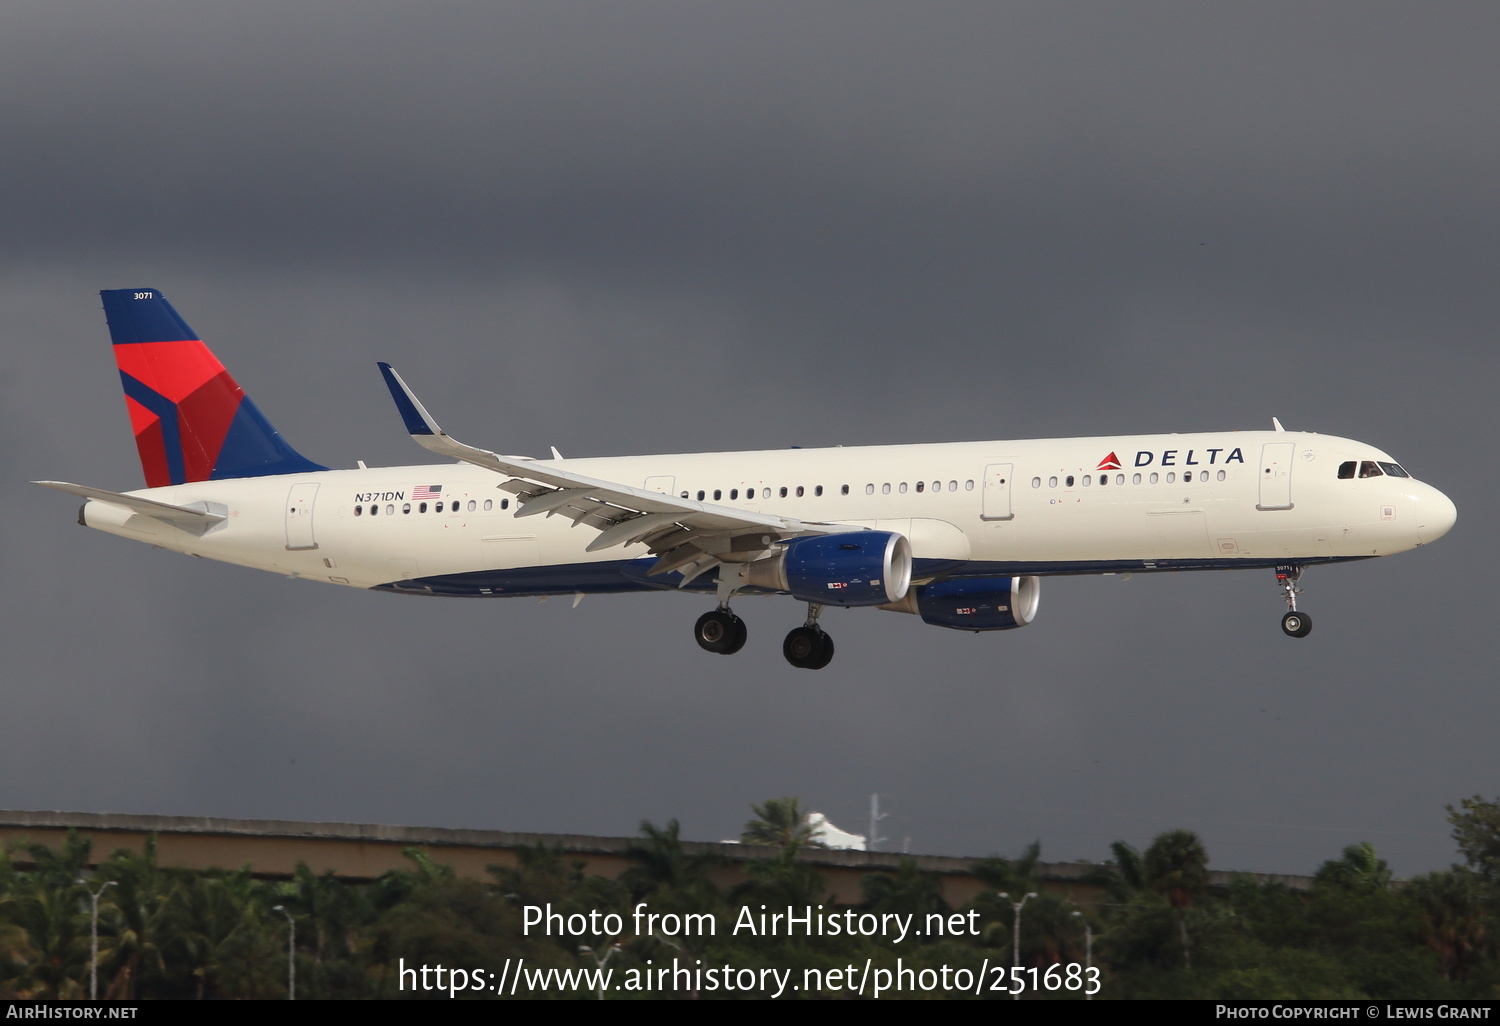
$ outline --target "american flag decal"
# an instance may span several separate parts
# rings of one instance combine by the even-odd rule
[[[424,485],[420,486],[415,486],[412,491],[412,496],[413,500],[430,500],[440,498],[442,494],[443,488],[441,485]]]

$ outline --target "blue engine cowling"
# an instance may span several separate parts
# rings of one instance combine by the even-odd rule
[[[975,578],[958,578],[939,580],[913,589],[904,600],[884,607],[897,611],[916,613],[928,624],[973,632],[1011,629],[1028,625],[1035,617],[1039,602],[1040,577],[1023,577]]]
[[[868,606],[898,602],[907,597],[912,569],[912,556],[909,541],[901,534],[891,532],[861,531],[837,534],[802,537],[788,541],[776,555],[750,563],[745,572],[750,585],[789,593],[799,600],[827,605]]]

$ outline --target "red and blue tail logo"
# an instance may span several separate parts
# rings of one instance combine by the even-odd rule
[[[126,403],[148,487],[218,479],[298,473],[327,470],[298,454],[274,429],[222,365],[156,289],[102,290],[101,295],[126,398]]]

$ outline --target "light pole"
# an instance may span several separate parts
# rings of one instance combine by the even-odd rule
[[[98,906],[101,895],[107,887],[116,885],[116,881],[108,881],[101,885],[97,891],[88,888],[86,881],[79,877],[77,883],[85,887],[91,898],[91,953],[90,976],[90,1000],[97,1000],[97,978],[98,944],[97,924],[98,920]]]
[[[602,958],[587,945],[580,945],[577,950],[581,954],[586,954],[592,957],[600,971],[596,978],[598,985],[598,999],[602,1001],[605,995],[603,968],[614,954],[624,949],[620,943],[616,942],[610,945]]]
[[[1092,933],[1090,924],[1081,911],[1074,911],[1072,915],[1079,918],[1083,925],[1086,939],[1086,970],[1092,969]],[[1091,1000],[1092,995],[1088,989],[1087,971],[1086,973],[1084,987],[1086,1000]]]
[[[1000,892],[999,897],[1011,902],[1014,911],[1013,930],[1013,955],[1012,959],[1014,967],[1019,967],[1019,954],[1021,911],[1027,900],[1037,897],[1036,892],[1028,892],[1019,902],[1011,901],[1008,892]],[[1020,1000],[1020,989],[1012,994],[1013,1000]]]
[[[271,910],[281,912],[287,919],[289,926],[288,964],[288,987],[289,991],[288,1000],[295,1000],[295,922],[290,912],[283,905],[277,905]]]

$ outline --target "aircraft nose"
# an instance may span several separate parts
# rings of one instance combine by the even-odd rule
[[[1436,489],[1429,487],[1421,500],[1418,530],[1422,545],[1436,540],[1446,534],[1456,523],[1456,506],[1447,496]]]

